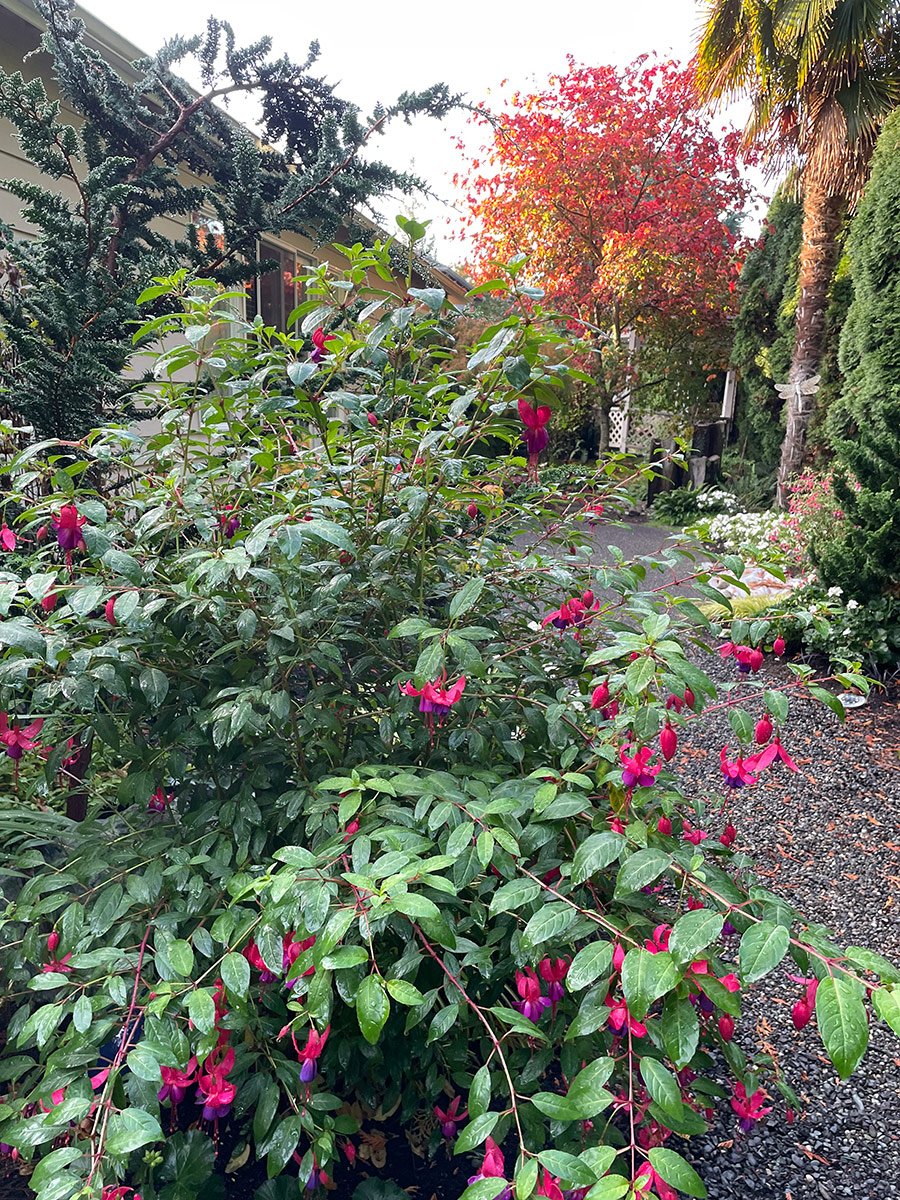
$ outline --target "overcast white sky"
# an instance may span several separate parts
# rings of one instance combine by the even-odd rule
[[[691,56],[703,5],[696,0],[444,0],[333,0],[315,3],[278,0],[152,0],[148,3],[124,3],[120,0],[87,0],[83,7],[145,51],[155,51],[169,36],[201,32],[210,12],[231,22],[239,39],[246,42],[267,34],[274,38],[275,50],[301,59],[311,39],[321,44],[320,73],[337,86],[338,94],[359,104],[367,113],[377,100],[390,101],[402,90],[423,88],[440,80],[473,102],[502,103],[501,80],[516,88],[564,69],[567,53],[587,64],[626,64],[642,53],[653,52],[683,60]],[[396,167],[416,170],[445,202],[422,201],[416,215],[433,218],[439,252],[448,262],[464,258],[464,250],[449,239],[459,220],[452,207],[454,196],[450,178],[461,165],[454,137],[467,132],[464,115],[439,123],[420,118],[410,127],[399,125],[376,143],[376,153]]]

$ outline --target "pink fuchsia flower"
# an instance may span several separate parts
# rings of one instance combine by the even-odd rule
[[[467,1184],[471,1185],[481,1180],[489,1178],[504,1178],[504,1160],[502,1152],[492,1138],[488,1137],[485,1144],[486,1150],[479,1172],[468,1179]],[[499,1193],[497,1200],[510,1200],[513,1191],[509,1186]]]
[[[729,847],[733,844],[736,838],[736,830],[732,823],[728,823],[720,837],[720,841],[724,846]]]
[[[560,1182],[559,1177],[552,1177],[547,1169],[544,1167],[542,1177],[538,1184],[536,1191],[537,1195],[545,1197],[549,1200],[563,1200],[563,1194],[559,1186]]]
[[[160,1069],[163,1085],[158,1092],[158,1100],[162,1103],[168,1100],[174,1106],[182,1101],[189,1087],[194,1083],[198,1065],[196,1057],[192,1056],[188,1062],[185,1070],[161,1066]]]
[[[548,985],[548,997],[553,1007],[554,1015],[558,1004],[563,998],[565,994],[563,983],[571,962],[569,955],[555,960],[547,957],[541,960],[538,969],[541,977]]]
[[[735,993],[740,991],[740,982],[736,975],[729,973],[718,980],[729,992]]]
[[[799,769],[781,745],[780,738],[776,735],[772,742],[759,753],[747,762],[748,767],[756,771],[763,770],[779,759],[783,762],[788,769],[796,772]]]
[[[575,617],[568,603],[563,603],[558,610],[554,610],[547,615],[542,622],[542,627],[552,624],[558,630],[563,631],[570,626],[576,623]]]
[[[750,769],[755,769],[755,760],[749,758],[745,767],[743,758],[739,754],[735,762],[730,762],[727,757],[727,745],[721,750],[721,767],[725,780],[725,785],[730,788],[735,789],[757,782],[756,776],[750,773]]]
[[[133,1191],[130,1186],[122,1185],[108,1185],[103,1188],[101,1195],[101,1200],[127,1200],[127,1197],[131,1196],[133,1200],[141,1200],[141,1195]]]
[[[52,591],[45,595],[40,602],[42,610],[46,613],[53,611],[57,604],[60,598],[59,593]]]
[[[440,1122],[443,1137],[449,1140],[454,1139],[457,1135],[457,1125],[468,1117],[467,1109],[460,1113],[458,1109],[463,1100],[458,1095],[453,1098],[446,1111],[434,1105],[434,1112]]]
[[[47,952],[49,956],[49,961],[41,967],[42,973],[71,973],[72,967],[67,964],[72,955],[71,951],[61,958],[57,958],[57,950],[59,946],[60,938],[58,932],[53,929],[47,938]]]
[[[634,1037],[642,1037],[646,1035],[647,1031],[646,1027],[632,1016],[624,1000],[615,1001],[609,994],[605,1000],[606,1005],[611,1009],[607,1019],[610,1026],[618,1033],[626,1026]]]
[[[149,799],[147,806],[148,811],[163,813],[172,802],[174,798],[174,793],[165,793],[161,787],[158,787]]]
[[[378,428],[378,420],[377,415],[373,412],[368,412],[367,417],[368,423],[374,428]]]
[[[226,539],[231,539],[240,527],[241,519],[236,510],[236,506],[230,503],[225,505],[223,510],[219,515],[219,524],[222,529],[223,535]]]
[[[662,767],[662,763],[658,762],[651,766],[650,761],[653,757],[653,750],[649,747],[642,748],[635,755],[628,755],[627,751],[632,747],[627,745],[620,748],[620,758],[623,768],[623,783],[626,788],[637,786],[652,786]]]
[[[228,1115],[236,1093],[236,1086],[228,1082],[226,1078],[234,1064],[234,1049],[229,1047],[219,1063],[215,1061],[215,1051],[204,1061],[204,1071],[198,1078],[197,1102],[203,1105],[202,1120],[216,1120]]]
[[[56,534],[59,547],[65,551],[67,564],[71,567],[72,563],[72,555],[75,550],[85,550],[85,545],[81,532],[82,528],[87,520],[87,516],[80,516],[75,505],[63,505],[58,515],[54,514],[52,518],[53,527]]]
[[[621,943],[616,942],[613,954],[613,964],[615,972],[616,971],[620,973],[625,956],[625,950]]]
[[[0,545],[4,550],[9,551],[15,550],[17,539],[16,534],[8,528],[5,521],[0,528]]]
[[[323,360],[327,352],[326,347],[327,341],[334,340],[335,335],[329,334],[326,335],[322,328],[317,328],[312,335],[313,350],[310,356],[312,362],[317,363]]]
[[[625,826],[619,816],[615,815],[610,822],[610,830],[615,833],[621,834],[625,834]]]
[[[263,984],[271,982],[277,977],[276,973],[269,970],[266,966],[262,958],[258,947],[252,938],[243,949],[242,954],[250,965],[259,972],[259,982]]]
[[[645,1162],[638,1171],[633,1181],[632,1185],[636,1198],[643,1197],[645,1193],[652,1191],[660,1200],[678,1200],[677,1193],[662,1179],[649,1162]]]
[[[44,719],[37,719],[21,730],[18,720],[10,728],[7,714],[0,711],[0,745],[5,746],[7,756],[14,760],[16,777],[18,773],[19,761],[24,752],[39,748],[40,744],[36,737],[43,727]]]
[[[671,930],[670,926],[664,924],[660,924],[654,929],[652,938],[648,938],[645,944],[647,951],[654,954],[668,950],[669,941]]]
[[[717,648],[717,653],[724,659],[729,657],[739,649],[733,642],[727,642]]]
[[[415,689],[411,681],[399,686],[401,693],[413,697],[420,697],[419,711],[426,714],[426,723],[433,732],[435,714],[438,718],[438,726],[442,724],[444,717],[453,705],[457,703],[464,691],[466,683],[466,676],[462,676],[452,685],[447,688],[445,679],[426,684],[422,689]]]
[[[665,836],[671,836],[672,832],[672,825],[671,820],[667,817],[664,816],[659,818],[657,828],[659,833]]]
[[[730,1042],[733,1038],[735,1027],[735,1020],[728,1014],[723,1014],[718,1021],[719,1034],[726,1043]]]
[[[591,709],[594,710],[605,707],[609,699],[609,688],[607,683],[603,683],[593,690],[591,698]]]
[[[551,1006],[552,1001],[541,994],[541,984],[535,971],[531,968],[527,968],[523,971],[516,970],[516,987],[521,1000],[513,1003],[512,1007],[516,1009],[532,1023],[537,1023],[545,1010]]]
[[[470,519],[475,520],[477,517],[479,512],[477,504],[473,501],[467,507],[467,513]]]
[[[686,821],[684,824],[683,839],[698,847],[702,841],[708,838],[708,833],[699,829],[693,829]]]
[[[734,1090],[735,1094],[731,1101],[731,1106],[740,1119],[740,1127],[745,1132],[749,1132],[755,1122],[772,1112],[772,1107],[764,1108],[760,1106],[766,1097],[763,1089],[758,1089],[748,1098],[744,1084],[736,1083]]]
[[[291,1036],[298,1059],[301,1063],[301,1080],[306,1083],[310,1083],[315,1077],[317,1073],[317,1061],[321,1054],[330,1032],[330,1023],[321,1036],[315,1029],[310,1028],[306,1044],[301,1050],[292,1031]]]
[[[529,455],[528,462],[529,472],[536,477],[538,457],[548,444],[549,436],[546,428],[551,416],[551,409],[547,406],[540,406],[535,410],[528,401],[523,398],[518,401],[518,414],[525,427],[524,439]]]

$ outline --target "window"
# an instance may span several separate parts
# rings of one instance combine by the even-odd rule
[[[273,260],[279,264],[278,269],[256,277],[247,284],[246,316],[251,322],[258,313],[266,324],[273,326],[277,331],[286,332],[288,316],[301,300],[301,286],[293,282],[295,276],[309,264],[309,260],[297,255],[293,250],[273,241],[261,240],[258,244],[258,259],[263,260]]]

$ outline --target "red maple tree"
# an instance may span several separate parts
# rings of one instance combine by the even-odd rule
[[[601,451],[609,446],[609,411],[623,392],[657,384],[689,358],[696,363],[711,353],[727,358],[726,330],[740,267],[737,239],[727,220],[741,211],[749,193],[738,163],[739,135],[733,131],[717,136],[692,87],[692,72],[673,63],[640,59],[626,68],[580,66],[570,58],[567,74],[551,77],[546,90],[512,95],[508,110],[498,116],[477,115],[493,132],[486,159],[472,161],[466,184],[470,212],[466,222],[476,251],[470,268],[481,281],[497,273],[491,264],[525,253],[528,281],[544,289],[548,303],[583,325],[589,341],[586,366],[595,384],[588,442]]]

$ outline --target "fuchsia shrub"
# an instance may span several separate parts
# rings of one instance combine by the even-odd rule
[[[369,266],[389,274],[387,252],[354,250],[347,280],[312,277],[296,337],[253,326],[209,346],[211,326],[232,318],[216,290],[178,275],[146,293],[180,300],[183,311],[148,322],[160,334],[161,432],[137,445],[129,429],[101,430],[77,446],[32,446],[12,465],[6,520],[29,548],[26,566],[0,581],[0,697],[9,870],[2,878],[6,1045],[0,1060],[2,1151],[32,1161],[38,1197],[194,1197],[232,1151],[314,1192],[333,1179],[344,1195],[352,1189],[360,1125],[348,1106],[357,1099],[431,1122],[431,1151],[470,1157],[468,1199],[704,1196],[688,1140],[708,1127],[718,1103],[744,1128],[799,1107],[788,1085],[768,1076],[741,1024],[746,990],[788,958],[798,974],[795,1026],[813,1025],[842,1077],[859,1065],[873,1013],[900,1030],[900,972],[873,950],[837,946],[754,880],[728,798],[766,772],[792,771],[790,697],[807,691],[835,704],[805,667],[768,687],[764,667],[774,647],[767,622],[734,622],[725,648],[734,684],[721,695],[703,668],[712,630],[674,583],[691,580],[702,594],[721,568],[669,548],[654,562],[590,567],[586,556],[547,553],[598,536],[624,499],[610,480],[621,464],[601,467],[568,509],[502,503],[502,482],[529,461],[538,474],[569,343],[517,289],[518,261],[500,274],[513,313],[487,332],[462,383],[441,367],[443,293],[415,288],[401,302],[364,286]],[[716,708],[727,709],[734,734],[700,790],[678,784],[684,734]],[[725,1091],[707,1077],[716,1058],[728,1063],[734,1083]],[[35,506],[24,489],[38,478],[49,493]],[[488,437],[510,454],[483,458]]]

